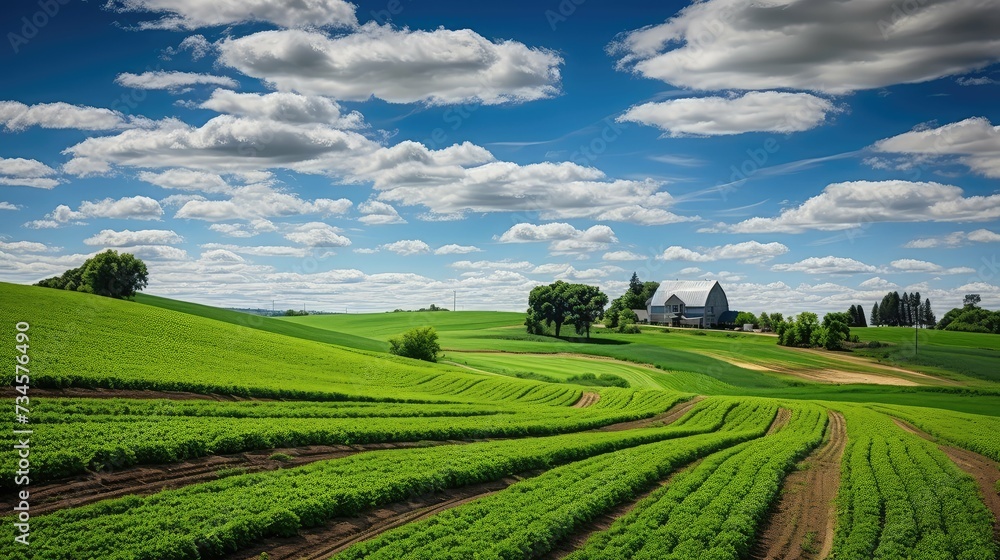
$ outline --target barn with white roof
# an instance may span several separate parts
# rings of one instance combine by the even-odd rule
[[[705,328],[724,323],[732,322],[734,313],[730,312],[728,298],[718,281],[665,281],[660,283],[659,287],[651,298],[645,303],[649,323],[677,326],[687,326]]]

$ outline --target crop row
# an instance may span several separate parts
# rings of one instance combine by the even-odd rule
[[[957,446],[982,454],[1000,462],[1000,417],[979,415],[946,410],[904,406],[876,405],[875,409],[907,421],[924,431]]]
[[[515,413],[460,417],[369,417],[363,423],[351,418],[291,418],[208,416],[156,416],[154,412],[166,406],[154,401],[119,401],[118,405],[131,414],[118,416],[102,415],[97,416],[44,414],[40,417],[65,421],[34,424],[32,483],[83,473],[88,470],[113,470],[141,464],[164,464],[207,455],[309,445],[342,445],[429,440],[440,441],[457,439],[536,436],[568,433],[651,416],[668,408],[681,399],[680,395],[661,392],[656,398],[624,403],[624,409],[521,406],[514,408]],[[0,487],[11,485],[16,468],[16,456],[8,453],[0,463]],[[205,403],[209,410],[247,410],[241,403]],[[5,430],[0,440],[7,446],[15,444],[12,430]],[[288,410],[280,402],[263,408]],[[190,403],[182,406],[190,410],[203,406]]]
[[[456,417],[480,416],[542,410],[551,411],[547,408],[518,405],[458,404],[433,404],[305,401],[283,402],[248,401],[224,402],[204,400],[133,399],[76,398],[32,398],[31,417],[33,423],[62,423],[105,419],[100,417],[116,417],[120,419],[131,416],[146,418],[153,416],[176,417],[280,418]]]
[[[838,560],[883,559],[971,560],[996,558],[996,547],[992,539],[992,518],[979,497],[975,482],[961,471],[932,443],[900,429],[884,414],[858,407],[843,407],[847,422],[848,443],[843,456],[841,485],[838,494],[838,520],[832,557]]]
[[[731,409],[726,416],[725,430],[716,432],[648,444],[602,455],[553,469],[539,476],[516,484],[496,494],[444,512],[421,522],[407,525],[349,549],[336,558],[345,560],[366,559],[377,560],[463,558],[487,558],[516,559],[537,558],[549,553],[562,540],[587,523],[640,493],[679,467],[707,454],[764,435],[778,408],[772,403],[768,405],[744,404]],[[703,422],[712,414],[701,416]]]
[[[130,496],[32,518],[33,545],[27,552],[28,559],[64,560],[97,558],[115,560],[140,558],[166,560],[218,557],[264,537],[293,535],[301,527],[314,527],[332,518],[439,490],[495,480],[514,474],[551,467],[634,446],[691,435],[719,427],[730,407],[720,407],[715,418],[703,417],[697,427],[659,428],[613,432],[596,432],[450,446],[364,453],[296,468],[236,476],[144,497]],[[0,543],[0,558],[26,553],[11,541]]]
[[[787,425],[773,434],[711,454],[695,467],[676,476],[670,484],[639,503],[632,511],[615,522],[609,530],[594,535],[585,546],[568,557],[574,560],[605,558],[629,558],[649,560],[683,560],[695,558],[733,559],[746,557],[753,540],[771,504],[779,493],[781,482],[789,469],[821,441],[827,419],[826,411],[816,405],[786,404],[793,412]]]

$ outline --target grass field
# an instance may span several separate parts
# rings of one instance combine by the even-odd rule
[[[760,543],[792,551],[832,546],[837,558],[997,558],[994,522],[1000,509],[1000,472],[992,461],[1000,457],[1000,384],[994,382],[1000,337],[941,332],[918,333],[922,357],[906,362],[908,329],[861,329],[859,335],[891,344],[857,353],[810,352],[779,347],[771,335],[648,328],[636,336],[595,331],[592,341],[526,335],[518,313],[458,312],[333,315],[272,319],[145,295],[130,301],[0,283],[0,320],[8,343],[0,346],[0,361],[30,370],[30,388],[24,389],[31,433],[32,546],[0,542],[0,557],[34,559],[373,558],[705,558],[732,560],[757,556]],[[435,325],[445,350],[438,364],[387,355],[386,340],[414,326]],[[0,462],[1,486],[9,490],[21,465],[9,451]],[[621,378],[629,389],[573,383],[583,373]],[[2,422],[6,449],[19,444],[10,415]],[[15,323],[27,322],[25,346],[15,347]],[[940,447],[909,430],[917,429],[954,447]],[[875,379],[909,386],[830,381]],[[839,487],[836,501],[819,490]],[[810,507],[821,498],[837,509]],[[789,535],[809,535],[808,541],[787,541]],[[3,381],[15,384],[12,366]]]

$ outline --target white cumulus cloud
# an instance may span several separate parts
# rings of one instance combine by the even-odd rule
[[[348,29],[357,25],[355,6],[344,0],[300,0],[293,2],[282,0],[213,0],[209,2],[202,0],[108,0],[106,7],[119,12],[150,12],[163,15],[160,19],[141,23],[139,28],[181,30],[255,22],[268,22],[284,27],[305,27],[328,26]]]
[[[980,69],[1000,59],[1000,37],[993,31],[1000,26],[1000,12],[992,3],[975,0],[943,0],[939,2],[914,2],[912,10],[895,0],[847,0],[836,2],[709,0],[693,3],[665,22],[624,34],[609,49],[620,58],[620,67],[680,87],[707,90],[735,89],[740,90],[800,89],[838,94],[905,83],[917,83]]]
[[[651,102],[632,107],[616,120],[620,122],[634,122],[658,127],[671,137],[732,135],[750,132],[776,132],[785,133],[809,130],[823,123],[827,115],[838,110],[829,100],[803,93],[768,92],[749,92],[739,97],[709,97],[676,99],[662,102]]]
[[[755,217],[723,228],[736,233],[753,233],[772,232],[799,233],[809,230],[841,230],[859,227],[863,224],[879,222],[926,222],[985,221],[1000,218],[1000,195],[965,197],[962,188],[933,182],[913,182],[898,180],[884,181],[855,181],[828,185],[819,195],[810,198],[797,207],[785,209],[777,217]]]
[[[953,158],[965,165],[978,174],[992,178],[1000,178],[1000,126],[993,126],[987,118],[977,117],[935,128],[925,128],[908,132],[879,141],[873,147],[877,152],[903,154],[910,159],[896,165],[907,167],[915,162]]]
[[[343,100],[365,101],[373,96],[394,103],[426,102],[432,104],[450,104],[476,101],[486,104],[521,102],[552,97],[559,92],[561,58],[552,51],[532,48],[515,41],[493,42],[470,30],[453,30],[414,31],[369,23],[350,34],[334,37],[316,31],[294,30],[263,31],[244,37],[224,40],[219,46],[221,63],[263,80],[280,90],[328,96]]]
[[[294,227],[290,232],[284,234],[285,239],[311,247],[345,247],[351,245],[351,240],[340,234],[341,230],[328,224],[321,222],[311,222]]]
[[[428,244],[419,240],[402,240],[381,245],[380,248],[403,256],[410,256],[430,253],[431,250]]]
[[[174,245],[182,242],[183,238],[172,230],[140,230],[136,231],[126,230],[118,231],[106,229],[83,241],[86,245],[108,247],[129,247],[141,245]]]
[[[824,257],[810,257],[796,263],[790,263],[776,264],[771,267],[771,271],[782,272],[801,272],[809,274],[838,275],[850,275],[862,273],[874,273],[879,270],[875,267],[850,258],[830,256]]]
[[[720,260],[739,259],[746,263],[760,263],[789,252],[788,247],[778,242],[761,243],[756,241],[748,241],[739,243],[703,248],[697,251],[678,246],[670,246],[657,258],[661,260],[674,261],[708,262]]]
[[[124,87],[135,89],[180,91],[192,86],[203,85],[221,86],[232,88],[238,87],[238,82],[232,78],[208,74],[174,71],[148,71],[141,74],[127,73],[120,73],[114,82]]]

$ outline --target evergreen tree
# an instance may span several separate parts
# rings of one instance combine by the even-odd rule
[[[923,310],[923,320],[924,324],[930,328],[934,328],[936,324],[936,318],[932,310],[931,305],[929,298],[924,301]]]
[[[641,296],[643,291],[643,284],[640,280],[636,272],[633,272],[629,284],[629,292],[637,296]]]
[[[868,325],[865,314],[864,310],[861,304],[859,304],[856,306],[858,318],[858,322],[857,326],[861,328],[865,328],[869,326]]]

